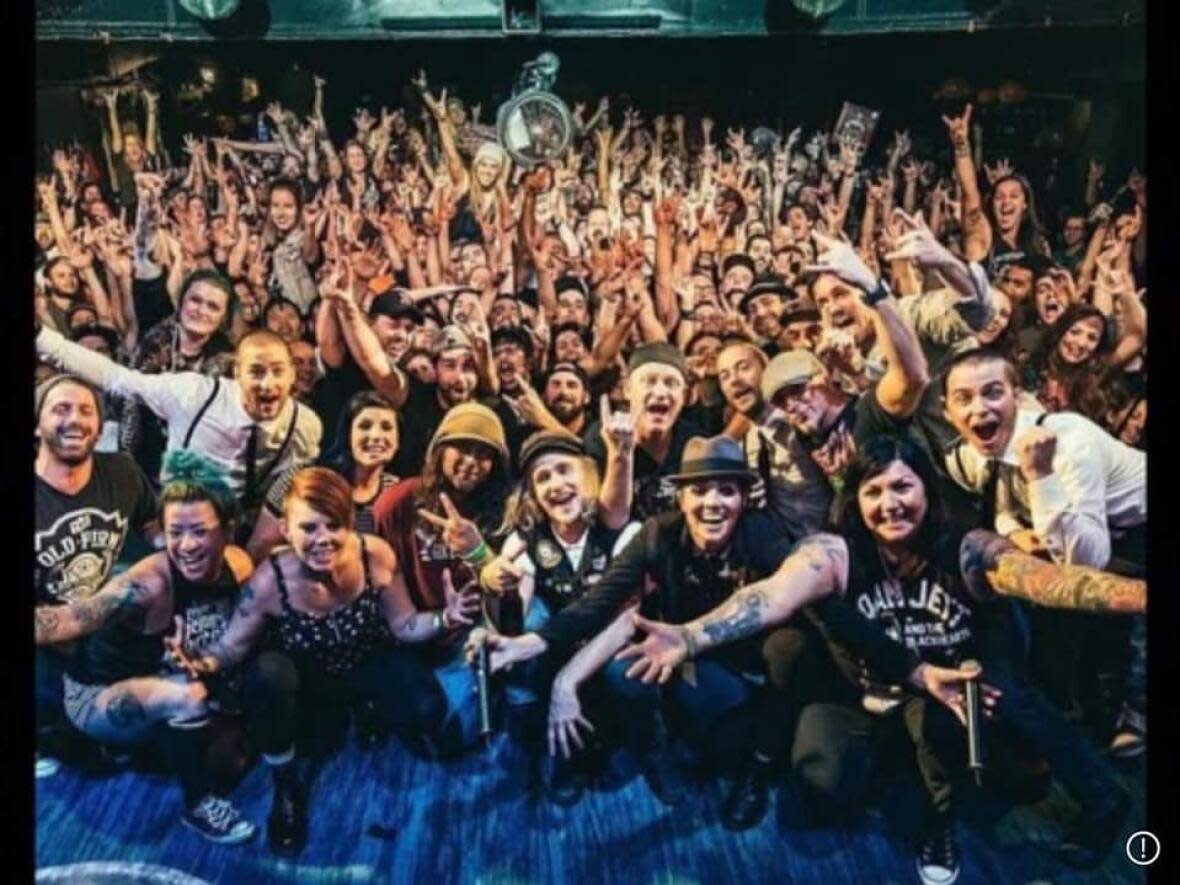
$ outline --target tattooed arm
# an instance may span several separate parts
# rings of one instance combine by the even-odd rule
[[[714,610],[690,622],[675,626],[658,624],[634,614],[634,624],[648,634],[646,641],[625,649],[618,658],[641,657],[667,672],[680,663],[714,647],[754,635],[769,627],[786,621],[806,605],[835,593],[843,593],[848,577],[848,549],[843,539],[833,534],[815,534],[804,538],[773,575],[740,589]],[[632,670],[636,672],[641,660]]]
[[[178,663],[194,677],[213,674],[221,670],[231,668],[244,660],[265,626],[268,618],[278,616],[281,612],[274,568],[265,568],[257,571],[241,589],[235,609],[223,633],[208,649],[202,657],[195,659],[183,658],[183,649],[173,646],[171,652],[179,658]]]
[[[167,590],[167,580],[155,560],[164,556],[156,553],[112,580],[91,597],[62,606],[36,606],[34,614],[35,641],[38,645],[64,642],[91,634],[113,618],[135,609],[146,610],[150,603]]]
[[[964,535],[960,551],[960,567],[968,587],[977,598],[985,600],[996,594],[1019,598],[1047,607],[1111,613],[1142,613],[1146,611],[1147,591],[1146,581],[1128,578],[1080,565],[1058,565],[1022,552],[1008,540],[979,528]]]

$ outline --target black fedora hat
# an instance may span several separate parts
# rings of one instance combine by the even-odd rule
[[[682,455],[680,472],[665,478],[677,484],[724,477],[751,484],[759,477],[748,467],[742,448],[738,442],[722,434],[712,437],[693,437],[686,444]]]

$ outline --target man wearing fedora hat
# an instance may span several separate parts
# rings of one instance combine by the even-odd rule
[[[647,518],[637,536],[616,556],[596,585],[534,632],[518,637],[474,635],[472,643],[486,640],[492,652],[493,671],[549,651],[563,657],[579,643],[607,629],[627,605],[636,604],[640,613],[658,613],[676,624],[723,601],[744,584],[775,572],[790,552],[791,543],[766,515],[746,508],[747,496],[756,475],[748,468],[740,444],[725,436],[693,437],[685,445],[678,472],[665,477],[674,485],[677,510]],[[683,774],[671,750],[662,705],[664,699],[681,707],[690,737],[703,741],[722,721],[724,714],[748,702],[763,669],[758,641],[731,647],[728,653],[696,661],[696,666],[669,685],[666,692],[626,677],[627,666],[611,659],[630,636],[619,634],[610,643],[590,642],[566,667],[585,676],[605,667],[605,682],[632,735],[645,777],[657,796],[667,804],[677,804],[687,796]]]

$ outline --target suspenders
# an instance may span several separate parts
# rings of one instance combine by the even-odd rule
[[[184,438],[183,447],[188,448],[196,428],[212,404],[218,394],[220,386],[220,377],[213,377],[214,384],[212,392],[196,414]]]

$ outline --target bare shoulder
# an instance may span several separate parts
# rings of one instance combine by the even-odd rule
[[[225,559],[239,585],[249,580],[254,571],[254,565],[250,557],[244,549],[235,545],[229,545],[225,551]]]
[[[372,567],[385,571],[397,572],[398,568],[397,556],[390,544],[378,536],[370,534],[362,534],[362,538],[365,552]]]

